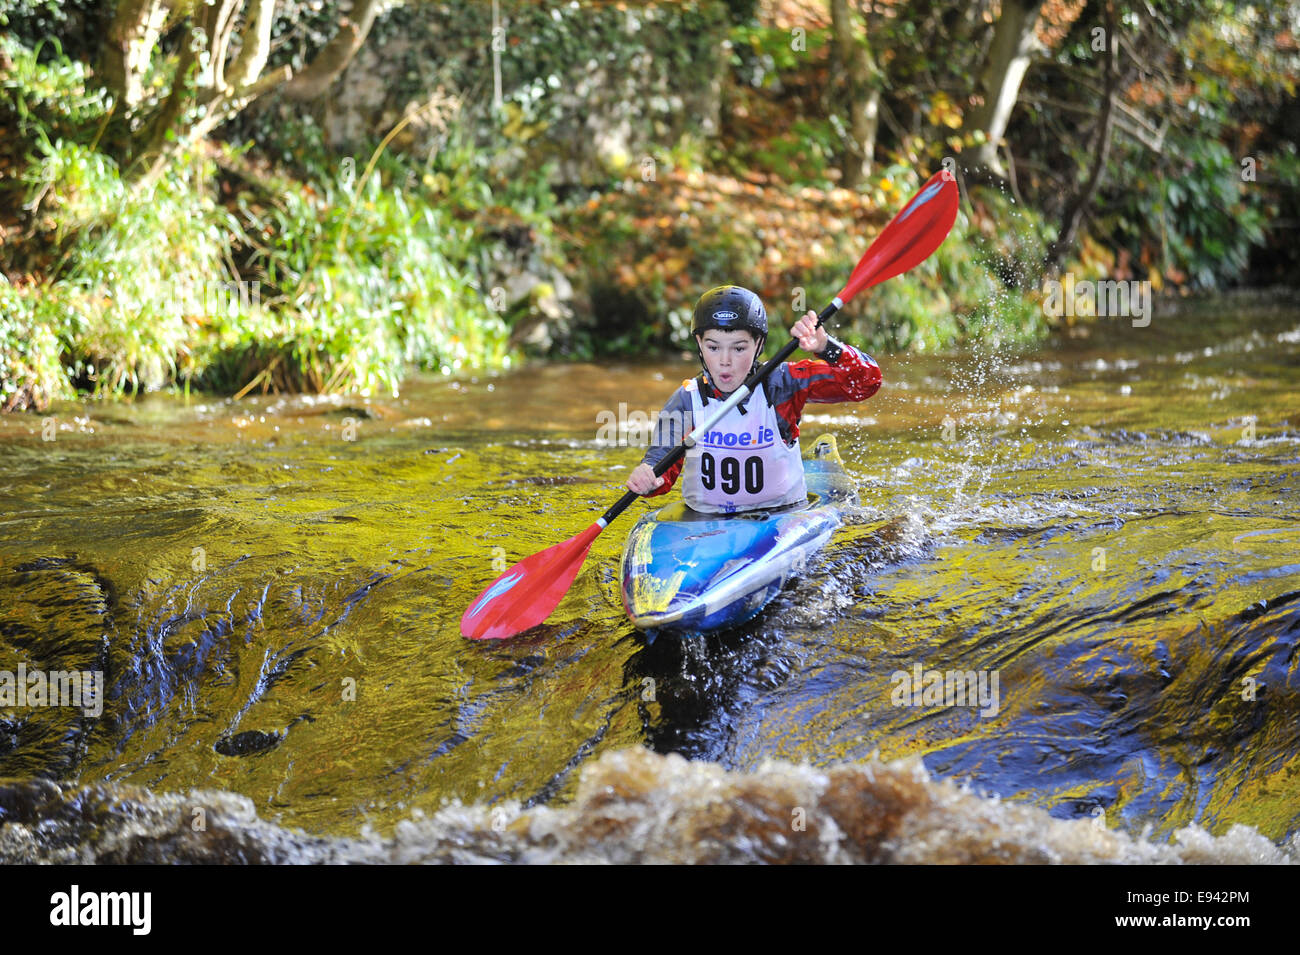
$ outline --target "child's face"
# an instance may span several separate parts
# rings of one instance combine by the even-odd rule
[[[721,392],[728,393],[740,387],[753,364],[757,342],[751,332],[738,330],[726,331],[712,329],[696,337],[710,378]]]

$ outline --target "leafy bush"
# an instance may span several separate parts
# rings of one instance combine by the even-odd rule
[[[244,184],[233,211],[215,201],[216,164],[206,147],[178,155],[154,184],[126,181],[113,160],[93,147],[104,110],[103,93],[89,85],[87,69],[57,54],[44,61],[36,51],[5,41],[16,67],[0,86],[0,95],[33,147],[22,178],[32,230],[50,254],[42,283],[21,293],[5,285],[6,323],[0,337],[5,403],[41,403],[73,381],[102,393],[152,389],[184,381],[233,391],[255,381],[269,387],[315,390],[395,390],[408,365],[445,370],[507,363],[506,327],[489,309],[468,268],[478,253],[472,226],[454,217],[492,196],[449,164],[417,176],[409,161],[381,153],[375,173],[364,180],[322,149],[317,131],[298,129],[294,154],[306,183],[277,178],[272,189]],[[531,183],[534,215],[544,218],[551,200]],[[436,207],[431,192],[454,192],[452,213]],[[224,165],[237,165],[237,151],[227,150]],[[410,176],[417,188],[403,191]]]
[[[59,305],[56,332],[68,351],[68,374],[100,391],[147,390],[193,376],[204,364],[203,334],[210,323],[203,311],[203,291],[229,282],[227,238],[238,226],[210,197],[204,183],[211,175],[210,163],[193,155],[185,156],[152,188],[132,188],[123,182],[114,163],[101,153],[63,140],[52,144],[42,138],[36,159],[23,177],[37,203],[36,227],[64,253],[50,274],[47,295]]]
[[[1167,231],[1169,256],[1174,267],[1188,273],[1195,285],[1204,289],[1229,284],[1245,271],[1251,246],[1263,244],[1265,217],[1255,203],[1246,196],[1237,161],[1223,143],[1199,138],[1188,142],[1180,152],[1184,158],[1182,175],[1165,177],[1158,184],[1163,223]]]
[[[1007,230],[1004,219],[998,217],[988,195],[978,193],[973,206],[962,204],[951,234],[931,257],[905,274],[872,289],[861,306],[862,316],[854,325],[860,338],[876,349],[929,351],[977,342],[993,344],[1029,344],[1042,338],[1049,328],[1041,308],[1035,301],[1042,258],[1032,258],[1041,245],[1033,226]]]
[[[277,204],[260,210],[245,199],[240,212],[259,249],[251,264],[264,283],[263,298],[278,318],[242,328],[222,329],[223,357],[213,379],[217,381],[252,355],[266,369],[284,361],[288,386],[330,391],[352,387],[366,394],[382,388],[396,393],[407,364],[448,372],[478,365],[500,366],[508,363],[505,325],[488,307],[485,299],[461,264],[469,258],[472,228],[452,221],[437,209],[373,177],[365,182],[322,182],[290,189]]]
[[[27,136],[39,135],[72,136],[94,130],[94,125],[106,115],[110,105],[105,91],[91,83],[91,70],[86,64],[66,57],[57,39],[43,40],[30,49],[10,36],[2,36],[0,40],[0,51],[7,55],[12,65],[11,69],[0,75],[0,106],[16,118],[20,134]]]
[[[195,340],[196,316],[185,314],[180,301],[186,286],[225,280],[226,236],[233,224],[207,195],[208,164],[189,154],[153,188],[134,188],[124,182],[114,161],[93,147],[107,115],[107,98],[83,64],[68,59],[55,41],[30,50],[9,38],[3,45],[15,68],[0,82],[0,104],[14,119],[32,149],[20,178],[24,193],[23,209],[41,248],[48,251],[43,282],[23,289],[33,336],[29,359],[40,353],[37,396],[64,391],[50,384],[52,371],[62,365],[62,375],[99,390],[149,389],[194,373],[203,358]],[[5,353],[11,366],[25,359],[9,342]]]
[[[1094,231],[1101,236],[1113,235],[1130,257],[1143,263],[1156,280],[1164,279],[1206,290],[1233,284],[1246,272],[1252,248],[1265,244],[1268,219],[1265,192],[1243,184],[1239,163],[1223,143],[1199,137],[1171,137],[1170,160],[1153,175],[1127,176],[1123,193],[1117,192],[1111,212],[1098,218]]]
[[[61,345],[54,331],[51,303],[42,295],[15,289],[0,275],[0,411],[11,411],[29,408],[44,409],[53,398],[64,397],[68,392],[67,381],[60,363]]]
[[[116,5],[104,0],[0,0],[0,24],[15,43],[35,48],[44,41],[53,39],[59,46],[60,56],[65,52],[74,59],[92,61],[96,58]]]

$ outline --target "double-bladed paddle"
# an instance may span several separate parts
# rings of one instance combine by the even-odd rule
[[[584,562],[591,545],[600,532],[640,496],[630,490],[592,524],[578,535],[518,562],[499,577],[463,612],[460,632],[468,639],[500,639],[514,636],[543,622],[564,597]],[[945,170],[933,175],[874,240],[837,296],[818,314],[818,327],[839,311],[856,294],[914,267],[934,252],[947,236],[954,222],[959,201],[958,185],[951,173]],[[722,417],[754,391],[762,381],[799,347],[793,338],[688,434],[653,470],[660,477],[695,444],[694,434],[706,434]]]

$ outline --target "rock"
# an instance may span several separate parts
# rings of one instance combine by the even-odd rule
[[[278,746],[285,737],[283,732],[246,731],[233,736],[223,737],[214,744],[214,750],[223,755],[233,757],[257,755]]]

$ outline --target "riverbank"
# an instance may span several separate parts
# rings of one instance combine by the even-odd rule
[[[413,372],[493,371],[536,357],[593,362],[663,356],[689,344],[689,311],[701,290],[733,281],[760,289],[774,315],[797,314],[833,295],[872,236],[928,174],[943,166],[963,177],[964,203],[954,234],[932,260],[849,307],[846,332],[875,352],[1029,344],[1100,317],[1099,301],[1130,317],[1136,294],[1288,279],[1300,162],[1285,134],[1296,44],[1284,26],[1253,12],[1206,11],[1213,28],[1188,19],[1152,32],[1139,22],[1132,43],[1187,82],[1128,86],[1103,137],[1091,131],[1100,61],[1080,9],[1052,7],[1019,28],[1041,48],[1008,140],[1007,169],[983,125],[986,34],[1005,22],[958,6],[945,13],[885,8],[840,23],[819,3],[701,1],[553,7],[504,0],[500,41],[484,52],[474,9],[446,3],[384,9],[333,91],[308,101],[262,97],[218,123],[196,119],[210,93],[171,83],[189,60],[170,34],[136,64],[154,85],[127,94],[99,48],[118,8],[88,0],[70,6],[0,3],[9,30],[0,42],[0,410],[40,409],[77,394],[114,395],[174,388],[228,395],[260,392],[397,395]],[[274,50],[255,55],[270,72],[305,68],[341,13],[336,3],[276,5]],[[1071,288],[1118,282],[1125,295],[1052,297],[1056,273]],[[503,91],[484,94],[487,70]]]

